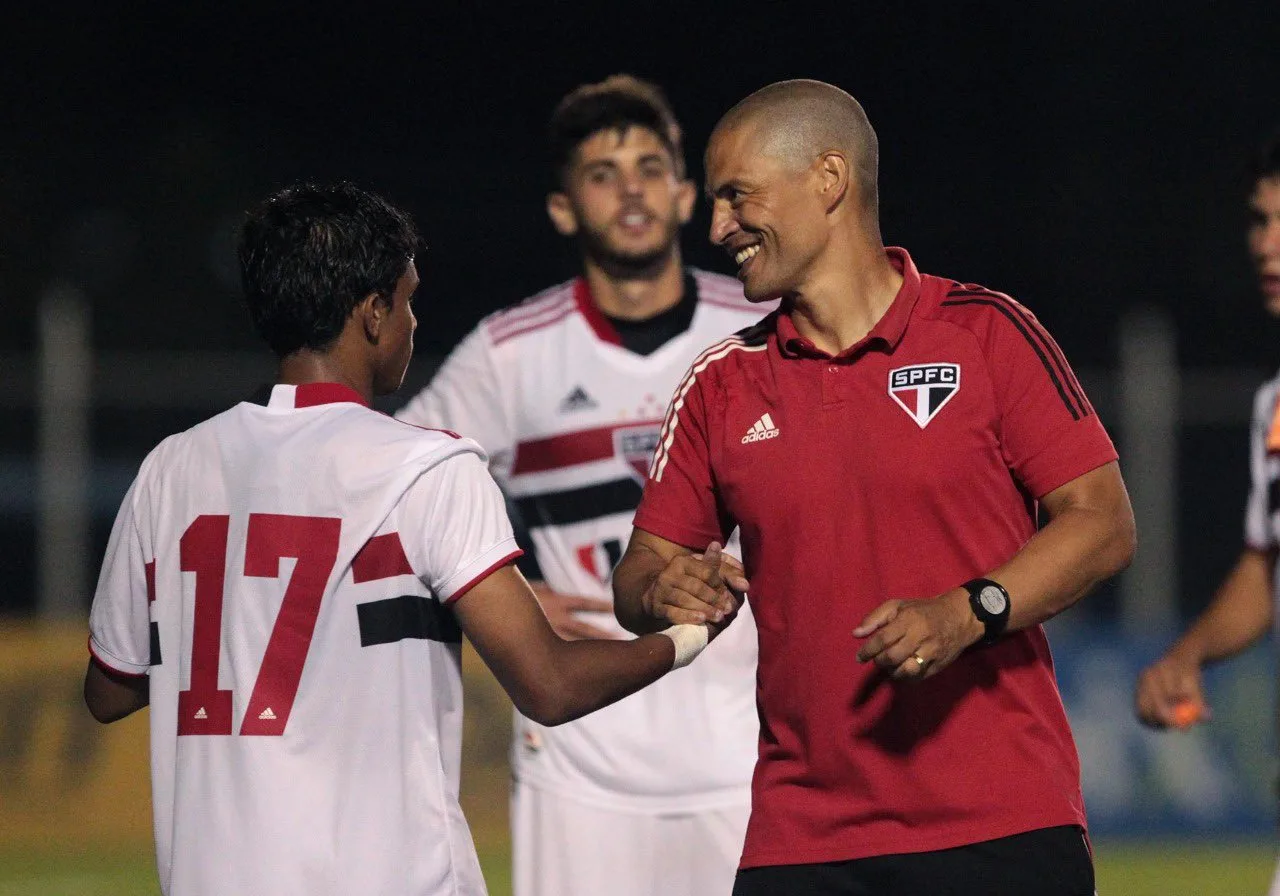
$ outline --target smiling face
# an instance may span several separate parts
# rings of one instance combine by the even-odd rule
[[[804,168],[759,150],[761,141],[750,126],[716,131],[706,151],[706,191],[712,205],[711,241],[725,249],[738,267],[737,273],[749,301],[764,301],[800,291],[811,273],[811,267],[827,241],[829,232],[816,163]]]
[[[1270,314],[1280,317],[1280,176],[1263,178],[1258,181],[1249,201],[1248,245],[1266,307]]]
[[[621,131],[603,129],[581,142],[565,177],[564,189],[548,197],[548,212],[560,234],[579,237],[585,254],[608,267],[647,268],[671,255],[681,226],[690,219],[695,193],[693,185],[677,176],[675,164],[666,145],[649,129],[633,126]]]

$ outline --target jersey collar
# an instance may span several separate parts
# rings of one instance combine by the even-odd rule
[[[574,299],[579,312],[600,341],[617,346],[622,346],[622,340],[616,329],[595,303],[585,277],[580,277],[575,280],[573,288]]]
[[[579,276],[573,283],[573,297],[578,311],[598,339],[603,342],[625,348],[636,354],[645,355],[657,350],[661,345],[689,329],[699,298],[697,280],[688,268],[682,272],[682,295],[676,305],[645,320],[630,324],[631,329],[648,325],[679,327],[669,338],[647,352],[638,350],[623,334],[618,325],[600,309],[595,301],[586,277]],[[672,318],[676,318],[676,323],[669,323]]]
[[[265,386],[258,390],[249,400],[253,403],[276,409],[289,409],[304,408],[335,403],[354,403],[367,407],[368,403],[357,391],[339,383],[318,382],[298,385],[277,384],[269,387]]]
[[[901,247],[885,247],[886,256],[895,269],[903,276],[903,283],[887,311],[863,339],[833,357],[799,334],[787,310],[782,310],[777,317],[778,342],[780,350],[785,356],[848,360],[860,354],[874,343],[882,345],[891,353],[900,343],[921,291],[921,277],[908,252]]]

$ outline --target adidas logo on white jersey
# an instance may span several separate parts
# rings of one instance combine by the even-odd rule
[[[759,418],[741,439],[742,445],[763,440],[774,438],[780,435],[780,431],[775,425],[769,413],[765,413]]]
[[[559,411],[563,413],[594,408],[598,406],[597,402],[587,394],[584,388],[578,385],[560,402]]]
[[[208,718],[208,716],[205,707],[201,706],[194,715],[194,718],[198,720],[204,720]]]
[[[277,716],[270,707],[267,707],[258,715],[258,719],[263,720],[276,720]]]

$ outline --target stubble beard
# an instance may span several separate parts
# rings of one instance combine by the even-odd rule
[[[653,249],[640,252],[629,252],[618,249],[610,244],[608,237],[599,231],[584,227],[579,231],[579,243],[582,254],[611,275],[620,279],[638,279],[657,273],[674,254],[679,234],[679,221],[667,221],[664,237]]]

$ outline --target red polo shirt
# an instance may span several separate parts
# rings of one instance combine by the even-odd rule
[[[833,358],[799,336],[785,310],[705,351],[674,396],[635,526],[698,551],[739,525],[760,644],[758,699],[762,725],[743,867],[828,861],[947,848],[1055,825],[1085,823],[1076,751],[1056,686],[1048,643],[1039,626],[965,652],[954,664],[928,681],[895,683],[872,664],[859,664],[851,631],[869,611],[887,599],[933,597],[1003,564],[1035,533],[1035,499],[1118,456],[1058,347],[1030,312],[1004,294],[919,273],[904,249],[886,250],[905,280],[889,310],[865,339]]]

